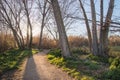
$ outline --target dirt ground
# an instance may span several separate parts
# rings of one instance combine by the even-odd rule
[[[11,71],[6,73],[6,74],[3,75],[1,80],[75,80],[69,76],[68,75],[68,74],[64,72],[60,69],[59,70],[56,66],[52,65],[47,61],[46,54],[46,53],[49,51],[45,50],[42,52],[38,52],[40,53],[36,54],[29,58],[25,59],[25,60],[21,66],[22,67],[18,70]]]

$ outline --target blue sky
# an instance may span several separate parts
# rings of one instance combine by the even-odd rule
[[[82,21],[78,20],[76,20],[76,22],[71,25],[72,28],[68,31],[67,32],[68,35],[72,35],[75,36],[73,35],[81,36],[79,35],[83,36],[87,36],[86,26],[85,25],[83,19]],[[114,11],[112,19],[114,20],[118,18],[120,19],[120,0],[115,0],[115,4]],[[76,10],[77,10],[77,14],[75,14],[75,16],[82,17],[84,18],[82,14],[81,15],[80,6],[78,0],[76,0],[76,3],[72,4],[70,11],[72,11],[72,12]],[[89,1],[91,0],[85,0],[86,2],[86,4],[84,4],[85,9],[87,13],[89,19],[91,19],[91,15],[90,11],[91,13],[90,2]],[[35,27],[33,31],[34,36],[35,35],[38,35],[39,34],[40,26],[41,25],[37,24],[33,27]],[[98,13],[99,15],[100,9],[100,2],[99,4],[100,0],[94,0],[95,2],[96,9],[96,13]],[[109,2],[109,0],[104,0],[104,17],[106,15]],[[99,16],[97,14],[97,20],[99,20]],[[46,33],[45,30],[44,33]]]
[[[78,21],[74,24],[73,25],[75,28],[74,29],[69,31],[68,34],[73,35],[78,35],[87,36],[87,35],[86,31],[87,33],[86,28],[84,22],[85,21]],[[115,0],[115,5],[113,15],[112,20],[117,20],[115,19],[119,18],[119,20],[116,21],[120,21],[120,4],[120,0]],[[85,2],[88,4],[84,5],[85,9],[88,14],[87,14],[89,19],[91,19],[91,15],[90,12],[91,10],[89,1],[91,0],[85,0],[89,2]],[[104,15],[105,17],[107,12],[109,1],[110,0],[104,0]],[[101,0],[95,0],[96,12],[97,13],[101,12],[100,11],[100,5],[99,1]],[[97,20],[99,20],[99,18],[100,20],[99,15],[95,15],[97,16]]]

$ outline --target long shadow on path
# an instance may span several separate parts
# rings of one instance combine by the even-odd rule
[[[38,74],[36,66],[33,55],[32,56],[32,51],[31,53],[31,57],[28,58],[25,69],[23,77],[23,80],[40,80],[39,74]]]

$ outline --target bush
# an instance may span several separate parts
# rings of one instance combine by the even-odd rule
[[[77,80],[82,80],[80,79],[87,80],[81,77],[84,75],[82,74],[78,71],[78,69],[79,71],[78,66],[83,63],[83,61],[79,59],[76,59],[76,57],[73,57],[65,58],[61,56],[61,51],[59,50],[52,50],[48,53],[47,57],[50,63],[55,65],[63,69],[63,71],[67,71],[66,72]],[[94,69],[98,68],[98,67],[97,63],[93,62],[92,61],[93,65],[89,64],[91,66],[89,67],[93,69],[94,67]],[[94,80],[94,79],[88,76],[87,75],[87,79],[90,80]]]
[[[65,65],[65,61],[64,58],[52,58],[54,59],[50,60],[50,63],[54,64],[59,67],[61,67]]]
[[[54,49],[56,50],[51,50],[49,53],[49,55],[54,55],[56,57],[62,57],[61,52],[61,50],[59,49]]]
[[[16,49],[12,49],[14,50],[10,50],[5,52],[1,54],[0,55],[0,74],[1,74],[6,71],[13,69],[15,69],[19,68],[20,63],[22,62],[25,57],[28,57],[32,55],[33,54],[37,53],[39,51],[37,50],[24,50]]]
[[[91,53],[88,57],[88,59],[93,60],[100,62],[107,63],[109,62],[108,58],[99,56],[95,56],[92,54]]]
[[[79,60],[71,59],[66,59],[66,65],[64,66],[71,68],[77,68],[80,63],[81,65],[82,61],[81,60],[77,61]]]
[[[85,66],[89,66],[87,67],[92,70],[96,70],[100,68],[100,67],[97,62],[93,61],[88,61],[87,59],[84,63]]]
[[[109,70],[103,73],[102,78],[105,80],[107,79],[112,80],[120,80],[120,69],[112,69],[114,70]]]
[[[109,62],[110,66],[108,71],[105,71],[103,75],[102,74],[102,78],[106,79],[115,80],[119,80],[120,78],[120,58],[118,57],[114,58],[110,57],[112,58],[109,58]]]
[[[79,73],[76,69],[78,65],[80,62],[81,61],[76,61],[78,60],[73,57],[67,58],[62,57],[60,53],[62,51],[58,50],[53,51],[55,50],[53,50],[48,53],[47,57],[51,64],[53,64],[59,67],[60,67],[70,75],[78,80],[80,80],[80,71]]]
[[[116,69],[116,68],[120,69],[120,58],[118,57],[117,57],[113,59],[109,59],[110,65],[110,67],[109,67],[112,71],[112,69]]]
[[[88,76],[84,76],[80,79],[83,80],[96,80],[93,78]]]
[[[50,54],[48,54],[47,57],[50,61],[51,60],[55,58],[55,56]]]
[[[81,54],[89,54],[89,51],[86,47],[85,49],[81,48],[74,48],[73,50],[72,48],[72,53]]]

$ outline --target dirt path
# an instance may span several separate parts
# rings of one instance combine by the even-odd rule
[[[64,72],[60,69],[59,69],[53,65],[52,65],[47,61],[46,54],[48,51],[46,50],[44,51],[34,55],[33,56],[29,58],[24,61],[23,65],[22,65],[20,70],[14,71],[14,73],[9,75],[9,80],[74,80],[70,77]],[[2,80],[8,80],[8,76],[7,79],[5,76],[7,75],[4,75]]]

